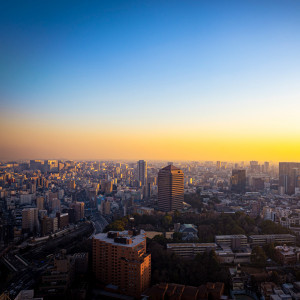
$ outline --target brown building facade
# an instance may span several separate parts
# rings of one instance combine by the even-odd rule
[[[93,241],[93,270],[97,279],[104,284],[112,284],[118,287],[118,291],[119,293],[135,297],[139,297],[143,291],[149,288],[151,279],[151,254],[146,254],[146,239],[144,230],[140,232],[130,231],[123,231],[121,232],[116,232],[100,233],[94,236]]]

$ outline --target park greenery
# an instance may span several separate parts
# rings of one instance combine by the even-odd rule
[[[192,285],[197,286],[208,281],[220,281],[228,284],[228,273],[225,267],[221,265],[218,261],[214,251],[188,259],[185,259],[166,249],[166,243],[182,242],[182,234],[178,232],[174,232],[173,239],[167,239],[163,233],[174,229],[174,224],[179,223],[184,224],[194,224],[198,229],[198,239],[192,242],[214,242],[214,235],[241,234],[249,235],[256,234],[274,234],[291,233],[289,229],[285,228],[280,225],[270,221],[259,218],[254,219],[243,213],[239,212],[232,214],[216,213],[208,212],[199,214],[193,213],[180,213],[176,211],[172,214],[167,214],[157,213],[153,215],[142,215],[136,214],[118,219],[107,226],[104,231],[107,232],[111,230],[122,231],[130,228],[133,226],[138,229],[149,226],[162,233],[151,239],[147,238],[147,252],[151,253],[152,259],[152,283],[169,282]],[[263,247],[254,247],[252,253],[251,262],[258,267],[265,267],[270,259],[275,263],[277,260],[275,246],[274,244],[268,244]]]
[[[135,214],[131,216],[135,219],[133,224],[135,228],[143,228],[146,226],[150,226],[154,231],[165,232],[173,230],[174,224],[178,223],[185,224],[194,224],[198,230],[198,242],[213,242],[215,235],[220,235],[243,234],[247,235],[260,234],[281,234],[292,233],[290,229],[284,227],[269,220],[264,220],[259,217],[255,219],[241,212],[237,212],[233,214],[215,213],[208,212],[199,214],[193,213],[180,213],[176,211],[171,215],[165,214],[143,215]],[[122,231],[129,227],[129,216],[126,216],[111,223],[105,228],[105,232],[112,230],[118,231]],[[180,235],[175,235],[177,243]]]

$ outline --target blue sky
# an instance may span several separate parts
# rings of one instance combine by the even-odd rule
[[[273,120],[281,115],[286,126],[295,126],[293,119],[299,113],[300,51],[300,1],[275,1],[223,1],[217,1],[0,1],[0,107],[3,115],[10,120],[21,117],[23,121],[42,120],[50,124],[54,121],[70,124],[77,123],[102,127],[110,122],[126,128],[173,125],[173,116],[180,117],[184,130],[222,123],[232,123],[227,130],[232,130],[235,122],[246,122],[246,127],[250,130],[255,122],[280,130],[280,125]]]

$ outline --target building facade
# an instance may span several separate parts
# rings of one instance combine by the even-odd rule
[[[231,183],[231,191],[235,193],[244,194],[246,190],[246,170],[242,169],[234,169],[232,170]]]
[[[158,206],[159,210],[167,212],[177,210],[181,210],[184,198],[184,173],[178,168],[172,165],[169,165],[159,171],[158,176]]]
[[[145,186],[147,183],[147,162],[143,160],[139,160],[137,163],[137,181],[143,186]]]
[[[139,232],[135,231],[129,231],[101,233],[98,234],[93,237],[93,270],[98,281],[105,284],[112,284],[118,287],[118,293],[139,298],[143,291],[149,288],[151,279],[151,254],[146,254],[146,239],[144,231]]]
[[[279,165],[279,187],[283,188],[284,193],[290,195],[295,194],[295,188],[298,187],[298,177],[300,177],[300,163],[292,162],[280,162]]]

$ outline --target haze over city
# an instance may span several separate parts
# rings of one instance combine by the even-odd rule
[[[300,3],[296,1],[96,1],[89,2],[71,1],[2,1],[0,5],[0,126],[0,159],[66,158],[71,159],[135,159],[196,160],[247,160],[290,161],[299,159],[300,61]]]
[[[300,80],[300,1],[292,0],[86,0],[0,0],[0,300],[121,300],[300,300]]]

